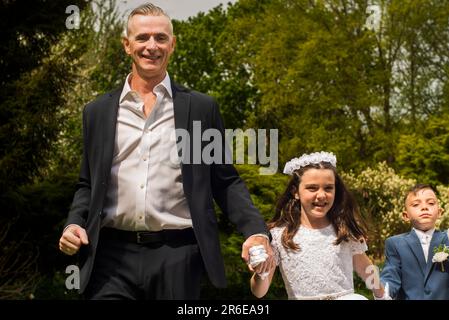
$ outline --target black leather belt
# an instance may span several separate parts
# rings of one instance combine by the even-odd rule
[[[159,231],[127,231],[111,228],[105,227],[101,229],[101,233],[100,237],[106,239],[112,239],[121,241],[141,244],[164,243],[169,243],[173,242],[182,243],[195,243],[196,239],[192,228],[180,229],[167,229]]]

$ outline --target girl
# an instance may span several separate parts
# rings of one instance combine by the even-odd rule
[[[292,176],[283,195],[277,203],[275,216],[268,224],[272,237],[272,247],[283,278],[289,299],[334,299],[345,300],[366,298],[360,295],[354,294],[353,277],[353,269],[372,288],[376,297],[384,297],[384,290],[379,281],[377,268],[373,265],[365,253],[367,247],[365,242],[366,232],[362,226],[356,204],[336,171],[336,158],[332,153],[321,152],[304,155],[293,159],[286,164],[283,172]],[[268,276],[262,275],[266,270],[258,270],[256,265],[254,274],[251,279],[251,289],[254,295],[260,298],[264,296],[268,290],[275,270],[275,266],[268,271]]]

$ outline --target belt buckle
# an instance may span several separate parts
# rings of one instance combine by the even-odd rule
[[[136,237],[137,243],[140,244],[146,244],[160,242],[162,241],[162,235],[157,233],[154,233],[146,231],[140,231],[142,232],[137,232]]]
[[[138,244],[142,244],[144,243],[141,237],[142,235],[142,233],[141,232],[137,232],[136,237],[137,235],[137,239],[136,239]]]

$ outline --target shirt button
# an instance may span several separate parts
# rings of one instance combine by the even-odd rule
[[[144,217],[140,216],[139,219],[142,220],[143,218]]]
[[[143,183],[142,185],[141,183],[140,188],[143,189],[144,187]]]
[[[143,161],[147,161],[147,158],[143,158]]]

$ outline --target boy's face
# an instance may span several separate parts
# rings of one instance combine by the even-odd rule
[[[424,231],[430,230],[435,227],[436,220],[441,216],[442,210],[439,206],[437,198],[433,190],[427,188],[419,190],[415,193],[409,193],[406,199],[406,209],[403,213],[403,217],[406,222],[411,222],[413,226],[417,229]]]

